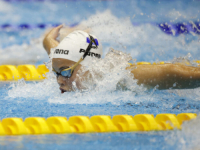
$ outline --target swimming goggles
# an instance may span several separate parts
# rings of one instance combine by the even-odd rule
[[[82,62],[87,55],[91,49],[92,48],[96,48],[98,47],[96,42],[94,38],[90,35],[89,34],[90,40],[90,42],[85,52],[78,62],[76,62],[73,66],[66,69],[61,70],[60,73],[56,72],[53,68],[53,71],[56,73],[57,77],[60,75],[64,77],[69,78],[71,77],[75,69],[78,65],[79,64]],[[93,42],[95,45],[96,46],[92,46]]]

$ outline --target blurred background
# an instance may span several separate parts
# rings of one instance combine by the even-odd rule
[[[42,46],[42,41],[46,30],[60,24],[64,24],[71,27],[82,25],[87,28],[90,28],[92,33],[96,35],[103,43],[104,56],[111,47],[117,50],[132,54],[130,55],[138,61],[147,61],[151,62],[160,61],[172,61],[178,58],[189,59],[193,60],[199,59],[200,49],[200,20],[200,0],[195,0],[191,1],[185,0],[154,0],[150,1],[146,0],[136,0],[132,1],[128,0],[0,0],[0,56],[1,54],[0,64],[25,64],[29,63],[34,64],[40,64],[48,60],[48,57]]]

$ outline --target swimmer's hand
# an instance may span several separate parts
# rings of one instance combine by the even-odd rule
[[[60,29],[64,26],[62,25],[60,25],[54,28],[48,33],[46,35],[43,41],[43,45],[49,56],[51,48],[53,48],[57,47],[59,43],[56,39],[58,37]]]

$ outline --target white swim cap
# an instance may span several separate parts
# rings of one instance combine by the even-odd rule
[[[52,58],[62,58],[67,59],[72,61],[77,62],[82,58],[90,42],[90,36],[92,36],[94,38],[97,45],[97,48],[93,47],[95,46],[94,43],[88,54],[81,63],[82,65],[86,65],[89,63],[91,63],[93,58],[101,58],[102,54],[102,46],[98,39],[93,35],[89,35],[89,34],[85,32],[80,30],[76,30],[65,37],[56,48],[52,49]]]

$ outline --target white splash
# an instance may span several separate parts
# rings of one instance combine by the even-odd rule
[[[168,90],[169,93],[174,93],[179,96],[182,97],[188,98],[196,101],[200,101],[200,88],[197,88],[193,89],[188,89],[176,90],[178,89],[174,90]]]
[[[147,23],[136,26],[132,24],[130,17],[124,18],[119,18],[113,15],[110,10],[107,10],[103,12],[98,12],[92,16],[81,22],[80,21],[80,25],[90,28],[92,33],[98,37],[103,43],[104,57],[111,47],[118,49],[124,52],[129,53],[134,58],[140,61],[148,61],[152,62],[157,61],[166,61],[173,60],[174,57],[182,57],[190,53],[195,59],[199,59],[196,57],[200,55],[199,49],[200,45],[199,40],[199,36],[196,34],[181,35],[177,37],[170,36],[166,34],[158,28],[155,24],[151,24]],[[37,39],[32,40],[30,44],[14,45],[0,50],[1,55],[4,55],[0,61],[1,64],[10,63],[16,64],[23,63],[34,63],[43,60],[47,61],[48,57],[42,46],[43,35],[38,35],[41,36]],[[34,30],[28,32],[38,32]],[[7,51],[10,53],[3,53]],[[25,32],[22,33],[25,34]]]
[[[173,132],[171,132],[169,136],[166,136],[165,141],[171,145],[177,145],[178,149],[186,150],[191,149],[195,150],[199,149],[200,138],[200,132],[199,128],[200,124],[200,116],[196,116],[198,117],[189,121],[183,122],[182,126],[182,130],[178,130]]]
[[[163,61],[167,61],[171,60],[175,57],[182,57],[190,53],[194,56],[198,56],[199,52],[199,48],[200,44],[198,40],[199,39],[199,35],[192,32],[186,35],[183,34],[177,37],[170,36],[166,34],[162,31],[154,24],[146,23],[135,26],[132,23],[130,17],[123,18],[119,18],[113,15],[110,10],[102,12],[98,12],[87,19],[81,22],[80,21],[80,26],[86,27],[86,29],[90,29],[92,33],[98,37],[103,43],[104,49],[104,56],[108,52],[110,47],[121,50],[127,53],[130,53],[132,57],[138,60],[146,61],[150,61],[152,62],[158,60]],[[194,58],[197,59],[199,58]]]
[[[107,11],[100,13],[99,12],[86,20],[81,22],[82,25],[92,29],[92,33],[96,35],[103,43],[104,49],[104,56],[108,53],[110,47],[117,49],[130,54],[129,56],[140,60],[149,61],[156,61],[169,59],[175,62],[180,58],[187,60],[189,56],[188,53],[191,53],[192,56],[197,56],[199,52],[199,42],[196,40],[190,39],[192,35],[175,37],[169,36],[164,33],[156,26],[149,24],[143,24],[139,26],[133,26],[129,18],[118,18],[112,14],[108,9]],[[86,69],[97,72],[102,75],[103,78],[93,79],[92,83],[83,83],[89,89],[83,93],[79,91],[70,93],[59,94],[58,85],[54,76],[54,80],[48,79],[42,82],[31,84],[23,83],[19,83],[19,85],[13,85],[13,87],[8,93],[8,97],[30,97],[44,99],[47,97],[50,102],[70,103],[96,103],[107,102],[118,103],[119,95],[113,94],[118,90],[128,89],[128,91],[123,91],[120,95],[123,97],[124,101],[134,100],[133,96],[138,93],[142,94],[146,89],[142,86],[138,86],[128,70],[124,69],[127,67],[127,59],[113,59],[110,57],[105,57],[106,59],[96,62],[94,66],[90,66]],[[48,57],[42,46],[43,34],[39,39],[33,40],[30,45],[25,44],[21,46],[17,45],[9,47],[1,51],[1,54],[7,59],[2,59],[1,63],[6,62],[24,63],[37,62],[40,60],[44,60]],[[3,54],[3,52],[7,51],[14,54]],[[190,41],[187,41],[189,37]],[[112,66],[118,66],[113,68]]]
[[[10,85],[10,89],[8,92],[8,97],[6,98],[16,98],[21,97],[25,98],[42,99],[48,98],[50,96],[55,95],[59,95],[60,93],[59,87],[56,81],[56,78],[52,72],[48,73],[47,74],[47,79],[41,82],[36,82],[28,83],[23,80],[25,79],[22,79],[16,82],[14,82]]]
[[[85,73],[83,72],[88,71],[92,74],[88,79],[89,82],[84,82],[83,85],[87,89],[82,91],[77,90],[74,92],[67,92],[63,94],[60,94],[59,87],[56,81],[55,75],[51,72],[47,75],[48,79],[44,80],[43,82],[35,83],[27,83],[22,80],[12,84],[11,88],[8,92],[8,97],[13,98],[21,97],[25,98],[44,99],[48,99],[49,102],[56,103],[84,104],[99,103],[106,103],[110,102],[114,104],[120,104],[121,101],[125,102],[126,101],[139,101],[134,98],[135,94],[142,94],[147,90],[142,86],[137,85],[137,80],[135,80],[133,75],[130,70],[126,70],[126,67],[128,67],[128,60],[130,60],[130,55],[125,54],[119,51],[111,50],[104,59],[100,60],[95,60],[86,68],[80,73]],[[74,84],[74,89],[76,88],[76,84]]]
[[[31,63],[35,63],[39,61],[44,61],[48,60],[48,56],[45,50],[44,49],[42,44],[43,36],[37,39],[32,39],[30,42],[30,44],[27,44],[25,43],[21,45],[13,45],[4,49],[0,49],[0,53],[1,57],[0,64],[10,64],[17,65]]]

